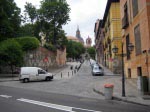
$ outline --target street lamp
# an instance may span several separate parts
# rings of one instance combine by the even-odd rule
[[[122,51],[120,55],[122,58],[122,96],[125,97],[125,81],[124,68],[124,58],[123,57],[127,54],[124,54],[123,49],[123,42],[122,44]],[[132,50],[133,52],[134,47],[135,46],[131,43],[129,43],[128,46],[129,53],[131,54]],[[112,47],[112,52],[116,54],[117,52],[118,54],[118,48],[116,45],[113,49]]]

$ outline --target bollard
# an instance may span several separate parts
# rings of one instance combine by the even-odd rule
[[[68,73],[68,78],[69,76],[69,71]]]
[[[74,70],[75,75],[76,74],[76,70]]]
[[[62,71],[61,73],[61,79],[62,77]]]
[[[72,77],[73,75],[73,70],[72,72]]]

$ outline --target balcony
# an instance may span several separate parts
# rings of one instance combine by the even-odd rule
[[[122,29],[126,29],[129,25],[128,16],[125,15],[122,20]]]

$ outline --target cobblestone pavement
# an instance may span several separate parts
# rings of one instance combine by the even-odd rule
[[[71,95],[80,96],[84,97],[100,99],[104,99],[104,97],[103,96],[98,94],[94,92],[93,93],[93,88],[96,81],[104,80],[103,79],[103,77],[93,77],[91,73],[91,69],[90,64],[88,61],[85,61],[82,65],[79,71],[74,72],[74,69],[72,74],[72,70],[71,72],[70,67],[72,64],[75,69],[76,64],[78,67],[80,63],[75,62],[67,63],[68,66],[64,69],[60,71],[55,72],[55,74],[53,71],[53,75],[54,73],[55,75],[53,80],[48,82],[44,81],[36,82],[25,83],[21,83],[18,81],[8,81],[0,82],[0,85],[6,86],[19,88],[30,89],[40,91],[50,92],[53,93],[57,93]],[[62,76],[61,78],[61,74],[62,72]],[[69,71],[69,76],[68,74]]]

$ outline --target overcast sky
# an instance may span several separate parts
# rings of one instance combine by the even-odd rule
[[[105,9],[107,0],[67,0],[67,2],[70,6],[71,10],[70,17],[71,21],[67,22],[69,23],[63,27],[63,28],[67,34],[67,35],[71,36],[75,36],[76,34],[77,26],[78,24],[81,34],[82,38],[85,40],[88,36],[92,38],[92,41],[94,41],[94,26],[97,19],[102,19],[104,14]],[[42,0],[13,0],[16,2],[17,6],[23,10],[24,10],[24,8],[25,2],[29,2],[38,7],[40,5],[40,1]],[[93,44],[95,43],[93,42],[92,42]]]

